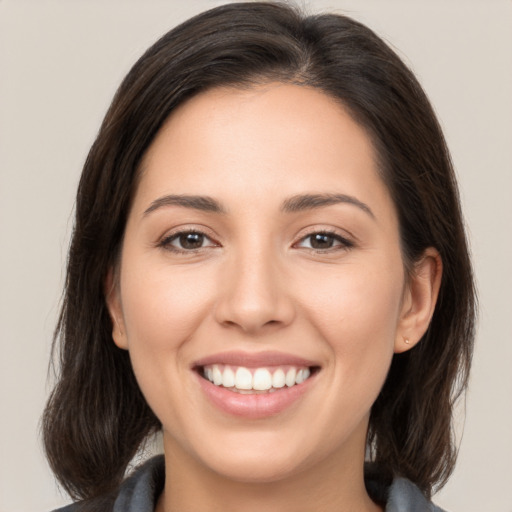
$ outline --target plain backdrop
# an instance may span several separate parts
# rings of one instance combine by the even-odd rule
[[[42,455],[38,423],[50,387],[47,372],[52,333],[58,311],[76,187],[82,164],[116,87],[139,55],[164,32],[193,14],[224,2],[208,0],[175,1],[115,0],[0,0],[0,343],[0,512],[43,512],[69,501],[60,493]],[[312,0],[306,3],[311,11],[336,10],[363,21],[385,38],[414,69],[431,99],[444,128],[458,174],[479,289],[481,310],[471,387],[467,395],[463,430],[464,408],[459,409],[458,432],[461,440],[458,466],[447,486],[435,497],[435,502],[453,512],[512,512],[510,489],[512,482],[512,348],[511,309],[512,271],[512,2],[508,0]]]

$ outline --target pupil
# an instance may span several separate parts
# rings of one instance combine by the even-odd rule
[[[204,238],[203,234],[197,233],[188,233],[180,236],[180,245],[185,249],[196,249],[202,247]]]
[[[318,233],[312,236],[311,245],[314,248],[319,249],[323,249],[332,247],[333,239],[332,235]]]

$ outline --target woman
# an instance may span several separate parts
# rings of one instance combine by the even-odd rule
[[[473,342],[474,290],[455,180],[441,130],[420,85],[398,57],[370,30],[349,18],[334,15],[304,16],[288,6],[266,3],[230,4],[199,15],[166,34],[141,57],[120,86],[86,162],[78,191],[75,226],[69,257],[65,300],[58,329],[61,346],[61,376],[45,411],[44,427],[47,456],[63,487],[79,502],[69,510],[207,511],[212,510],[346,510],[377,511],[438,510],[428,501],[433,489],[445,483],[456,461],[451,428],[452,404],[466,384]],[[123,483],[127,465],[150,434],[162,430],[165,456],[151,460]]]

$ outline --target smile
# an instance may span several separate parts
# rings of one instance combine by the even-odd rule
[[[242,351],[231,351],[211,355],[194,362],[191,368],[197,377],[199,388],[209,404],[213,405],[216,410],[229,415],[251,420],[268,418],[285,412],[301,402],[310,389],[314,389],[321,366],[317,362],[293,355],[274,351],[255,353],[249,353]]]
[[[202,373],[203,377],[216,386],[227,388],[231,391],[244,394],[255,393],[271,393],[276,391],[285,387],[289,388],[302,383],[311,376],[311,369],[308,367],[284,366],[269,368],[270,367],[249,368],[242,366],[236,366],[217,364],[202,366]]]

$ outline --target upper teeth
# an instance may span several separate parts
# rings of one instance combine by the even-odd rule
[[[238,390],[253,390],[262,391],[283,388],[285,385],[289,387],[304,382],[310,375],[310,368],[284,367],[271,370],[267,368],[258,368],[234,367],[216,364],[203,367],[203,373],[206,378],[215,385]]]

